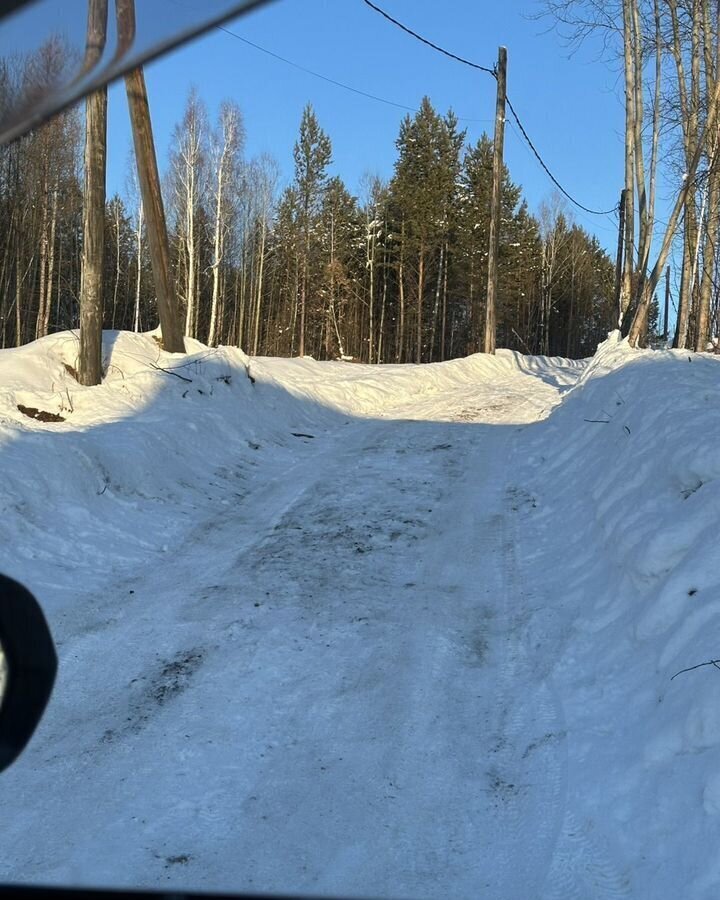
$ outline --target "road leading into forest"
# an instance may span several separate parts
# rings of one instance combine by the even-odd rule
[[[3,828],[0,834],[1,880],[388,897],[521,898],[623,895],[611,870],[599,859],[597,891],[582,895],[568,873],[572,827],[565,806],[566,774],[562,706],[526,634],[535,599],[517,523],[535,501],[511,476],[532,422],[548,414],[574,370],[537,363],[536,369],[407,401],[377,417],[315,432],[309,451],[284,473],[260,470],[243,501],[201,519],[164,569],[155,563],[115,581],[88,620],[80,617],[62,638],[63,672],[71,693],[2,788]]]

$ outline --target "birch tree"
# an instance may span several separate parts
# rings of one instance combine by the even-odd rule
[[[185,304],[185,334],[193,338],[197,337],[198,320],[200,269],[200,208],[205,189],[208,132],[206,107],[200,98],[196,88],[192,88],[188,97],[182,121],[175,129],[173,136],[173,148],[171,154],[171,176],[176,226],[180,241],[183,274],[181,295]]]
[[[250,180],[253,186],[253,196],[255,200],[255,219],[258,238],[256,249],[257,262],[256,267],[257,276],[253,294],[253,314],[251,348],[253,356],[259,353],[265,282],[265,271],[268,248],[268,236],[271,228],[277,185],[279,178],[279,168],[275,159],[267,154],[262,154],[249,165]]]
[[[218,343],[220,321],[223,313],[221,290],[224,249],[227,233],[231,227],[232,211],[233,187],[238,171],[239,159],[244,139],[242,116],[237,105],[225,100],[221,105],[218,125],[211,137],[210,156],[213,172],[213,198],[214,208],[212,278],[212,295],[208,342],[211,347]]]

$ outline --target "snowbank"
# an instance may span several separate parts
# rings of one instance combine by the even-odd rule
[[[720,672],[710,665],[671,678],[682,669],[720,657],[720,410],[720,359],[681,352],[635,352],[614,333],[600,348],[574,388],[548,420],[535,427],[531,454],[514,476],[532,492],[536,508],[526,521],[525,543],[535,549],[523,562],[525,583],[534,585],[538,608],[527,637],[550,657],[548,672],[562,703],[567,724],[570,774],[569,807],[585,812],[577,831],[599,832],[636,871],[632,881],[645,897],[716,897],[720,886],[720,865],[716,854],[720,809],[720,777],[716,766],[720,741]]]
[[[0,569],[37,589],[56,583],[61,570],[100,583],[110,567],[131,567],[152,553],[160,559],[191,528],[201,508],[221,507],[241,500],[260,467],[267,467],[266,478],[282,478],[306,451],[302,435],[339,426],[355,416],[378,416],[420,394],[429,396],[474,381],[487,383],[538,365],[554,370],[552,360],[531,360],[503,350],[495,359],[480,355],[437,365],[373,367],[340,362],[320,363],[310,359],[251,359],[235,347],[212,349],[188,339],[188,356],[163,353],[154,333],[104,332],[102,385],[86,389],[76,381],[78,334],[64,331],[19,348],[0,351],[0,511]],[[571,381],[574,364],[567,363]]]
[[[0,569],[38,588],[57,581],[62,570],[99,583],[113,566],[131,566],[151,554],[163,555],[192,524],[199,508],[228,505],[242,497],[259,456],[271,452],[273,463],[281,468],[291,466],[298,448],[292,432],[305,432],[338,416],[309,402],[297,403],[270,378],[250,380],[248,359],[241,351],[228,348],[213,350],[190,340],[187,357],[163,353],[153,335],[105,332],[103,352],[105,375],[102,385],[89,388],[79,386],[73,370],[77,363],[77,335],[60,333],[17,349],[0,351],[0,462],[3,474],[0,484]]]
[[[285,388],[297,396],[310,397],[322,405],[357,416],[374,416],[386,414],[408,402],[465,387],[469,384],[492,384],[520,373],[550,378],[555,386],[566,388],[575,383],[578,371],[583,369],[587,362],[547,357],[526,357],[514,351],[499,350],[495,356],[477,354],[441,363],[374,366],[343,362],[318,362],[311,358],[282,360],[260,358],[252,364],[253,372],[261,371],[279,380]]]

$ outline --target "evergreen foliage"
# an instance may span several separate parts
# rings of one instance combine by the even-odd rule
[[[399,129],[395,170],[389,184],[368,176],[360,201],[332,171],[332,144],[310,104],[304,109],[293,154],[295,178],[278,194],[277,166],[271,158],[243,159],[243,118],[235,105],[224,104],[214,125],[198,92],[192,90],[173,138],[164,189],[176,283],[187,334],[207,342],[239,345],[249,353],[351,359],[366,362],[430,362],[477,352],[483,339],[493,142],[485,135],[471,146],[452,111],[442,116],[425,97],[417,113],[404,117]],[[81,236],[81,125],[78,112],[70,110],[12,146],[0,150],[0,347],[20,344],[54,330],[77,327]],[[533,216],[506,167],[503,177],[499,272],[498,345],[532,353],[587,356],[613,325],[613,263],[594,237],[569,220],[557,202]],[[106,328],[150,329],[158,322],[138,192],[130,189],[126,198],[115,196],[107,202],[104,276]],[[50,73],[62,65],[62,48],[55,42],[21,65]],[[6,65],[0,72],[0,90],[8,92],[24,78]]]

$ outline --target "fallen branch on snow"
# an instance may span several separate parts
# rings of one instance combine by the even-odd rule
[[[178,378],[185,382],[192,383],[192,379],[179,374],[171,369],[164,368],[156,364],[151,362],[150,364],[152,368],[163,372],[167,374],[173,375]]]
[[[713,666],[716,668],[720,669],[720,660],[709,660],[711,661],[704,662],[688,668],[683,669],[673,675],[670,680],[672,680],[681,674],[706,666]]]

